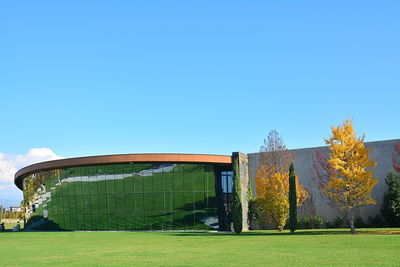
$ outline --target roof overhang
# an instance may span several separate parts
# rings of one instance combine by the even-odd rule
[[[222,165],[231,164],[232,160],[231,156],[219,155],[191,154],[120,154],[118,155],[109,155],[95,156],[71,158],[48,161],[38,163],[27,166],[19,170],[15,175],[14,182],[17,187],[22,190],[22,183],[24,178],[28,175],[39,171],[70,167],[93,165],[122,163],[135,162],[157,162],[159,163],[164,162],[187,163],[208,163]]]

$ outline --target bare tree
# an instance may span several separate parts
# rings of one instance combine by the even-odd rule
[[[316,150],[312,156],[312,162],[311,177],[321,196],[324,202],[329,205],[335,206],[334,202],[329,196],[325,190],[326,186],[330,179],[335,173],[333,169],[328,162],[328,160],[320,150]]]
[[[264,144],[260,148],[259,166],[263,166],[268,174],[280,173],[287,172],[291,163],[294,158],[293,154],[287,149],[283,142],[281,135],[275,130],[271,130],[268,135],[266,140],[264,138]],[[266,175],[270,177],[271,175]]]
[[[396,172],[400,173],[400,143],[397,143],[395,146],[395,153],[393,153],[392,157],[393,167],[396,171]]]

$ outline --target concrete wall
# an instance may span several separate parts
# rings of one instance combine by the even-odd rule
[[[392,156],[395,151],[395,144],[399,143],[400,139],[396,139],[394,140],[372,142],[366,142],[366,147],[370,149],[370,157],[378,163],[376,168],[374,174],[379,181],[375,186],[372,192],[372,197],[377,201],[377,205],[370,205],[360,209],[360,215],[366,222],[368,218],[380,213],[383,197],[385,190],[385,178],[389,170],[393,170],[392,163]],[[311,175],[313,174],[312,161],[313,154],[319,149],[325,156],[329,151],[328,147],[317,147],[315,148],[309,148],[292,150],[295,156],[295,170],[299,178],[301,184],[306,187],[313,196],[315,202],[316,214],[321,216],[326,220],[332,220],[339,214],[336,208],[329,205],[322,199],[320,194],[314,183]],[[253,192],[256,196],[255,185],[255,178],[259,160],[259,153],[248,154],[249,172],[249,177],[253,186]]]

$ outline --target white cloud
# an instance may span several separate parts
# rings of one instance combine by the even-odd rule
[[[0,199],[6,199],[10,200],[17,201],[21,200],[21,193],[19,189],[14,185],[14,176],[16,172],[20,169],[24,167],[35,163],[64,158],[54,153],[50,148],[31,148],[27,154],[17,155],[0,153]]]

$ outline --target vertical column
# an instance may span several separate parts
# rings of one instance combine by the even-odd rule
[[[246,154],[239,152],[233,152],[232,155],[233,158],[237,158],[238,160],[240,178],[241,188],[241,194],[242,212],[242,216],[243,220],[242,223],[243,227],[243,231],[245,231],[249,230],[248,219],[248,187],[249,183],[248,164],[248,157]]]

